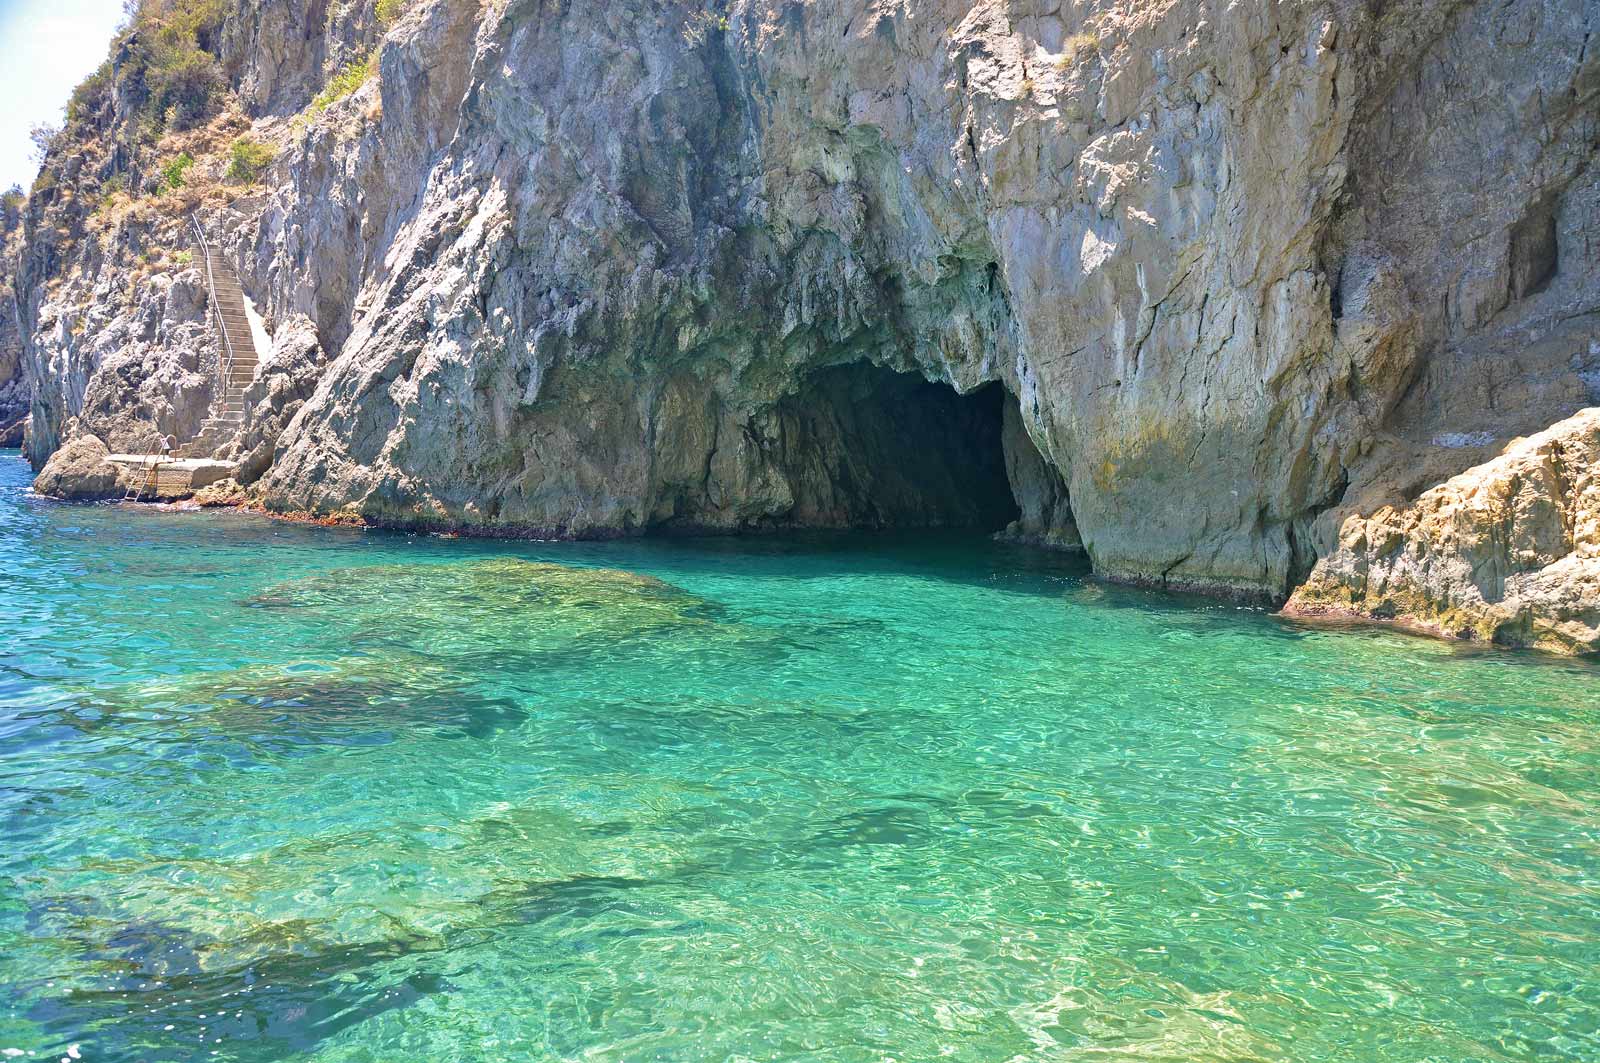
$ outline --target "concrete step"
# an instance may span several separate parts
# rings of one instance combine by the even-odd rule
[[[211,322],[221,355],[217,369],[219,389],[211,414],[202,426],[202,437],[207,433],[231,435],[236,433],[245,416],[244,391],[254,382],[261,354],[256,348],[254,332],[237,270],[222,252],[211,249],[202,256],[207,272]]]

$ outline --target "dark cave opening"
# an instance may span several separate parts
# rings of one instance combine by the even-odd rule
[[[993,532],[1007,528],[1023,514],[1008,477],[1006,404],[1017,404],[998,383],[961,395],[948,385],[862,362],[819,370],[808,377],[801,391],[778,404],[779,462],[795,500],[788,522],[803,527],[870,529],[946,528]]]

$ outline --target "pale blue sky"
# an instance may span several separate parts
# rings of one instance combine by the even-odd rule
[[[38,122],[59,123],[72,89],[105,59],[111,37],[122,16],[122,0],[0,0],[0,191],[18,183],[26,189],[36,173],[27,132]]]

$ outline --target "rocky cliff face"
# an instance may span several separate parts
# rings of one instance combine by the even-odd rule
[[[31,401],[31,387],[24,369],[23,345],[16,304],[12,289],[16,261],[20,251],[23,200],[19,192],[0,195],[0,448],[20,447]]]
[[[401,525],[583,535],[689,528],[1009,522],[1017,538],[1083,547],[1106,576],[1282,598],[1331,552],[1347,517],[1408,498],[1600,398],[1599,13],[1590,0],[1227,3],[1087,0],[740,0],[719,4],[417,0],[388,26],[360,2],[336,10],[317,0],[239,0],[213,42],[241,117],[277,154],[256,191],[234,190],[199,203],[205,226],[233,255],[274,336],[245,428],[220,451],[244,459],[266,506]],[[165,223],[160,212],[92,242],[51,243],[71,213],[62,196],[38,207],[18,288],[36,378],[35,461],[71,433],[182,429],[207,401],[202,305],[182,270],[116,304],[129,248]],[[372,47],[372,77],[331,103],[311,96]]]
[[[1600,409],[1591,408],[1509,448],[1495,459],[1431,489],[1405,508],[1383,507],[1370,517],[1352,516],[1344,523],[1337,548],[1295,593],[1289,610],[1304,615],[1354,615],[1415,625],[1445,635],[1566,652],[1600,652]]]

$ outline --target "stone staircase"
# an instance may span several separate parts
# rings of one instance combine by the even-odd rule
[[[259,359],[240,281],[233,265],[205,239],[204,232],[196,219],[190,218],[191,232],[200,265],[209,289],[212,325],[216,333],[218,353],[218,389],[209,415],[196,437],[179,450],[185,457],[206,457],[238,433],[245,416],[244,394],[255,374]]]

